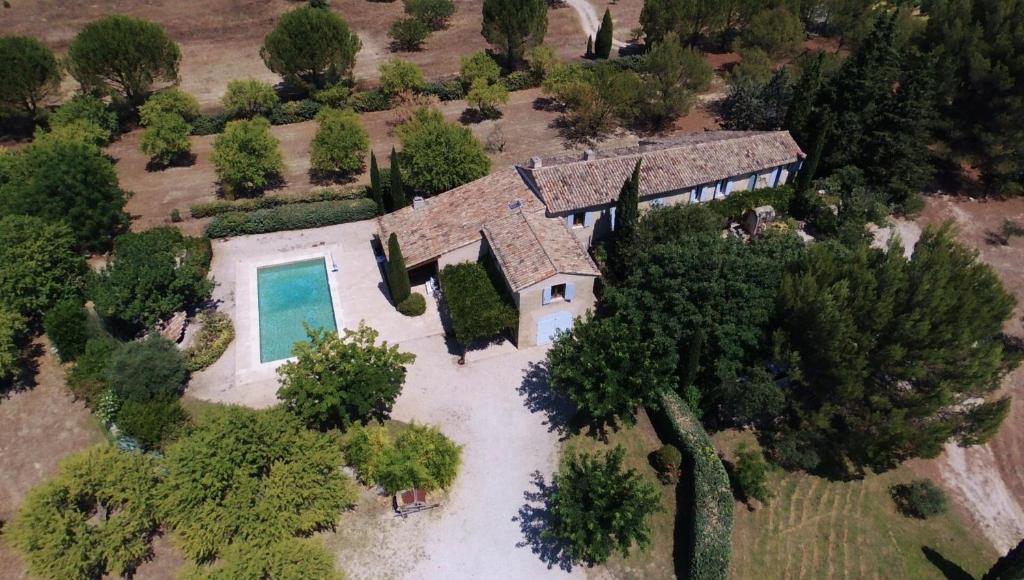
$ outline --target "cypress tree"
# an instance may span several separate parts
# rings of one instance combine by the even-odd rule
[[[411,284],[403,255],[395,233],[391,233],[388,240],[388,258],[387,269],[388,281],[393,301],[396,306],[409,297],[411,293]]]
[[[803,146],[809,146],[813,132],[810,124],[819,95],[822,83],[822,71],[825,55],[824,51],[819,51],[803,68],[797,83],[792,92],[793,96],[788,108],[784,124],[784,128],[790,131],[794,139]]]
[[[370,184],[371,196],[377,206],[377,212],[379,215],[384,214],[386,209],[381,189],[379,168],[373,151],[371,149],[370,174]]]
[[[585,58],[592,59],[594,55],[593,50],[593,40],[592,36],[588,36],[587,45],[585,54]]]
[[[402,179],[398,155],[393,146],[390,156],[390,179],[391,181],[389,194],[391,203],[390,211],[395,211],[404,207],[408,204]]]
[[[609,9],[606,8],[601,24],[596,35],[596,41],[594,44],[594,51],[596,58],[603,59],[609,58],[613,42],[613,24]]]
[[[1010,550],[1006,555],[999,559],[987,573],[983,576],[982,580],[1012,580],[1024,577],[1024,539],[1018,545]]]
[[[639,218],[639,184],[641,160],[638,159],[631,176],[625,180],[616,203],[616,215],[612,241],[613,245],[612,250],[613,259],[612,268],[619,279],[625,279],[631,272],[635,254],[638,234]]]

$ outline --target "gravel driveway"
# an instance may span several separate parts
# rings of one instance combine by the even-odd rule
[[[407,382],[391,416],[397,420],[436,424],[463,447],[463,466],[444,506],[401,519],[380,511],[369,520],[351,521],[338,539],[338,561],[349,578],[520,578],[585,576],[579,566],[566,571],[556,563],[549,566],[525,539],[518,516],[526,501],[523,494],[537,489],[533,482],[537,473],[548,480],[558,460],[558,434],[549,424],[546,412],[531,412],[538,398],[545,399],[546,387],[534,379],[533,363],[544,358],[544,348],[515,351],[499,348],[478,355],[464,366],[457,365],[441,337],[429,337],[401,343],[404,350],[416,353],[418,359],[410,368]],[[359,509],[349,516],[358,519]]]

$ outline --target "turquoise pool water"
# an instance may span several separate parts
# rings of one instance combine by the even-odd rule
[[[260,340],[260,358],[263,363],[292,357],[294,342],[308,340],[303,323],[308,323],[311,327],[336,331],[336,326],[325,261],[323,258],[257,269]]]

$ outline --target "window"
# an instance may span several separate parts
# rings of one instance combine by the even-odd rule
[[[562,300],[565,298],[566,290],[566,284],[559,284],[551,286],[551,300]]]
[[[572,215],[572,228],[580,228],[584,227],[586,214],[584,213],[577,213]]]

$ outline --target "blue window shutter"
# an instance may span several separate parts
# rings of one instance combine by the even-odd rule
[[[570,214],[566,216],[566,223],[567,227],[572,228],[573,226],[573,214]]]
[[[615,230],[616,218],[616,210],[617,208],[613,206],[610,211],[611,228],[613,232]]]
[[[781,177],[782,167],[777,167],[775,170],[772,182],[772,187],[778,187],[780,178]]]
[[[551,301],[551,288],[549,287],[543,290],[542,305],[548,305]]]
[[[726,183],[725,192],[723,192],[727,195],[728,195],[732,193],[734,184],[733,180],[727,180]]]
[[[570,302],[573,300],[575,287],[574,283],[566,283],[565,296],[565,300]]]
[[[749,181],[748,190],[753,190],[756,188],[757,178],[757,174],[755,173],[753,174],[752,174]]]
[[[598,212],[586,212],[584,216],[584,227],[591,227],[593,224],[596,216]]]

